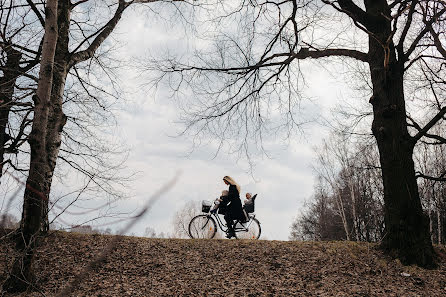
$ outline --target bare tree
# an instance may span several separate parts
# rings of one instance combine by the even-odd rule
[[[339,164],[339,160],[340,159],[336,160],[336,156],[331,149],[334,149],[336,140],[332,140],[330,144],[325,141],[321,148],[317,153],[317,165],[313,167],[317,172],[319,177],[320,177],[328,184],[333,195],[337,211],[337,215],[341,218],[344,229],[346,240],[350,240],[350,230],[349,221],[347,218],[347,211],[342,194],[342,190],[343,186],[340,182],[338,175],[339,171],[344,167],[340,167],[344,164]]]
[[[22,250],[22,256],[15,260],[13,271],[10,276],[3,286],[6,291],[14,292],[26,290],[29,281],[33,279],[32,265],[34,252],[35,238],[40,230],[42,213],[46,212],[44,207],[47,197],[42,193],[46,193],[44,186],[46,177],[49,172],[49,168],[45,159],[47,155],[45,142],[46,128],[48,120],[52,81],[53,81],[53,71],[58,33],[58,25],[57,21],[58,7],[58,0],[49,0],[46,5],[45,24],[45,34],[42,51],[42,55],[38,87],[34,99],[35,104],[33,125],[29,140],[31,148],[31,157],[29,175],[25,193],[23,212],[21,224],[22,228],[21,232],[23,237]]]
[[[189,223],[191,219],[200,213],[201,203],[196,201],[189,201],[181,208],[175,213],[172,220],[173,228],[173,238],[189,238],[189,233],[188,229]]]
[[[315,241],[338,240],[346,240],[344,225],[337,211],[336,200],[337,196],[329,196],[324,188],[324,182],[319,178],[315,187],[315,192],[310,201],[306,202],[306,206],[299,214],[293,222],[291,226],[289,240],[308,240]]]
[[[445,146],[439,143],[435,144],[423,142],[416,150],[417,175],[419,179],[420,195],[425,209],[429,216],[429,223],[432,240],[440,244],[443,242],[444,232],[443,222],[444,220],[446,207],[445,202],[446,182],[442,178],[446,171]],[[442,135],[441,131],[436,131],[435,135]],[[435,130],[439,129],[437,126]]]
[[[324,141],[318,151],[316,163],[314,166],[316,175],[316,185],[313,195],[292,225],[290,239],[317,240],[343,240],[354,237],[356,241],[380,242],[384,234],[383,213],[384,208],[382,201],[383,194],[379,172],[377,154],[375,147],[361,139],[356,145],[335,133],[328,141]],[[354,228],[349,228],[350,236],[346,235],[346,224]],[[340,210],[340,205],[344,206]],[[345,148],[346,144],[349,148]]]
[[[99,4],[88,1],[81,1],[73,2],[69,0],[59,0],[58,21],[59,29],[55,57],[55,68],[53,74],[52,92],[49,110],[49,120],[45,131],[47,157],[45,158],[50,171],[46,174],[45,189],[44,193],[48,196],[51,190],[52,181],[54,174],[62,142],[62,137],[67,118],[63,110],[64,94],[67,78],[71,71],[78,82],[81,88],[85,90],[87,94],[97,100],[97,98],[88,91],[91,85],[89,81],[82,77],[79,64],[93,59],[98,60],[95,55],[98,50],[104,42],[110,35],[116,27],[124,12],[131,5],[137,3],[149,3],[158,1],[142,0],[135,1],[115,0],[111,0],[101,5],[108,5],[115,7],[111,17],[103,24],[97,28],[93,25],[72,19],[72,14],[76,7],[82,4],[90,8]],[[89,177],[94,179],[94,175],[78,164],[70,162],[69,158],[66,157],[61,159],[75,169],[81,171]],[[48,198],[44,207],[45,211],[42,215],[42,224],[41,229],[44,231],[48,229]],[[78,156],[85,157],[91,152],[84,146],[81,152],[75,152]],[[68,154],[73,152],[67,149],[63,153]],[[68,136],[67,139],[72,141],[75,138]],[[74,36],[79,38],[70,40]],[[95,173],[95,175],[101,175],[101,173]]]
[[[50,13],[54,17],[58,28],[55,32],[54,58],[50,68],[44,58],[47,43],[44,42],[40,72],[46,75],[51,75],[51,81],[40,80],[37,92],[33,97],[34,109],[33,129],[27,139],[30,145],[30,151],[31,160],[24,198],[20,230],[24,241],[20,243],[24,250],[29,251],[24,253],[23,261],[18,261],[9,281],[4,285],[7,291],[23,291],[32,280],[32,262],[35,239],[41,231],[47,232],[49,225],[48,217],[50,192],[57,161],[62,142],[62,133],[67,120],[63,107],[66,82],[70,71],[74,71],[81,87],[88,93],[88,81],[83,80],[79,72],[78,64],[94,58],[98,49],[113,31],[121,18],[126,8],[135,3],[149,3],[158,1],[144,0],[127,1],[123,0],[109,1],[100,5],[109,5],[115,9],[111,18],[101,25],[91,24],[82,20],[74,20],[70,17],[75,8],[82,4],[87,6],[87,10],[99,4],[92,1],[83,1],[57,0],[53,10],[48,1],[45,6],[45,19]],[[43,20],[42,12],[38,9],[33,1],[27,1],[27,3],[41,24],[48,25],[47,19]],[[72,162],[67,158],[63,158],[69,165],[87,175],[95,181],[95,176],[77,164]],[[49,91],[45,89],[46,98],[40,89],[43,81],[50,87]],[[89,152],[78,152],[78,156],[85,157]],[[45,27],[45,39],[51,36]],[[67,149],[65,153],[71,153]],[[73,36],[77,38],[70,40]]]
[[[53,86],[59,90],[64,89],[61,101],[67,117],[68,126],[61,133],[61,153],[56,154],[61,163],[57,169],[52,167],[52,176],[48,177],[48,183],[51,187],[53,175],[59,176],[59,182],[66,183],[67,167],[84,176],[90,196],[96,191],[101,192],[101,197],[113,201],[123,195],[116,189],[129,180],[128,176],[115,173],[122,168],[125,152],[121,145],[106,140],[98,127],[105,127],[104,123],[111,123],[113,115],[109,108],[110,104],[108,98],[112,96],[106,92],[105,88],[93,83],[92,73],[106,77],[111,77],[103,57],[105,53],[97,53],[102,56],[93,56],[94,62],[78,64],[66,75],[64,85],[68,77],[68,87],[61,85],[60,73]],[[2,67],[6,79],[8,73],[18,79],[7,81],[10,85],[2,84],[5,90],[8,85],[12,88],[8,94],[12,96],[5,105],[0,105],[5,111],[2,121],[8,129],[3,135],[9,140],[2,148],[1,152],[10,155],[2,162],[4,171],[16,170],[26,177],[29,167],[27,163],[30,151],[27,146],[29,127],[32,122],[33,108],[31,96],[35,91],[35,73],[38,67],[34,67],[40,59],[42,29],[43,20],[42,13],[45,4],[22,0],[24,1],[2,1],[2,24],[4,24],[4,41],[2,45],[4,49],[12,49],[20,54],[19,68]],[[77,15],[69,31],[71,35],[70,47],[78,46],[77,42],[90,45],[85,39],[88,35],[93,41],[100,30],[104,30],[103,24],[84,24]],[[48,194],[50,208],[64,210],[66,204],[62,196],[55,199]],[[76,14],[75,8],[86,1],[74,3],[67,9],[67,1],[60,2],[63,11],[72,11]],[[88,13],[92,19],[97,16],[97,10],[105,7],[100,5],[89,5]],[[64,43],[59,40],[56,49],[56,58],[63,60],[68,58],[61,57]],[[43,230],[48,228],[48,219],[44,218]],[[8,66],[8,55],[4,54],[4,64]],[[78,195],[74,198],[78,203],[83,199]],[[80,186],[79,194],[88,192]],[[117,154],[122,154],[122,160],[116,159]],[[106,70],[99,74],[97,68]],[[59,60],[56,65],[63,67]],[[73,205],[73,201],[69,201],[68,205]],[[65,35],[68,30],[61,30]],[[115,7],[112,4],[109,12]],[[88,48],[85,46],[77,51]],[[100,12],[105,15],[105,11]]]
[[[444,99],[439,98],[435,109],[430,109],[430,119],[416,130],[409,133],[406,114],[408,76],[417,74],[423,65],[426,72],[433,74],[445,58],[444,32],[446,5],[443,1],[429,1],[425,0],[399,1],[373,0],[356,1],[346,0],[330,1],[291,0],[279,2],[248,2],[242,1],[222,7],[223,15],[213,16],[213,28],[206,28],[218,39],[217,46],[208,52],[198,52],[195,58],[188,56],[188,63],[171,58],[151,65],[148,69],[159,69],[162,77],[169,73],[169,83],[177,90],[186,85],[194,94],[195,103],[188,103],[188,123],[193,133],[207,133],[216,134],[226,139],[238,136],[241,140],[262,139],[262,134],[268,127],[269,115],[278,116],[276,110],[280,110],[287,130],[299,124],[295,112],[301,98],[306,64],[304,60],[330,58],[334,61],[365,63],[369,68],[367,76],[373,94],[369,101],[373,108],[373,119],[372,130],[379,150],[385,203],[384,208],[386,234],[381,245],[389,253],[398,257],[405,263],[414,263],[426,267],[434,265],[434,252],[429,234],[428,221],[422,210],[415,173],[413,157],[414,146],[419,140],[428,136],[429,130],[443,118],[446,112]],[[239,26],[228,31],[223,29],[229,23]]]

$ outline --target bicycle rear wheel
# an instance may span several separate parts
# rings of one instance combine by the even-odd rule
[[[216,223],[214,219],[211,217],[207,215],[196,215],[191,221],[188,228],[189,234],[190,237],[196,239],[211,239],[215,236],[217,229]]]
[[[241,229],[236,228],[236,232],[235,235],[237,239],[245,239],[256,240],[260,237],[261,231],[260,223],[259,222],[256,218],[252,218],[251,220],[245,223],[241,223],[241,226],[245,227],[244,228],[244,230],[239,230]]]

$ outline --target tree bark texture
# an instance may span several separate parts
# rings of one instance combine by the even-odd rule
[[[414,142],[407,129],[405,103],[403,87],[404,60],[397,61],[395,45],[390,37],[391,31],[390,13],[387,2],[383,0],[373,1],[365,1],[367,13],[373,16],[374,23],[368,27],[373,30],[369,36],[369,64],[373,89],[373,95],[370,102],[373,107],[373,118],[372,131],[378,144],[384,189],[385,233],[382,243],[382,247],[399,258],[406,264],[416,264],[427,267],[434,264],[434,253],[429,232],[428,218],[423,213],[415,175],[413,156]]]
[[[57,9],[58,5],[57,0],[48,0],[46,4],[45,13],[45,33],[42,51],[42,55],[37,92],[34,98],[34,116],[32,130],[29,136],[29,142],[31,150],[30,164],[30,168],[25,190],[21,226],[21,230],[22,236],[20,244],[21,250],[21,256],[15,260],[12,273],[3,286],[3,290],[11,292],[18,292],[26,290],[33,280],[34,275],[32,265],[37,236],[42,227],[41,220],[43,214],[47,211],[43,208],[48,198],[48,191],[44,184],[49,171],[47,164],[47,160],[45,135],[46,135],[52,80],[55,50],[58,32],[57,25]]]
[[[58,0],[58,36],[54,58],[53,79],[51,94],[49,105],[48,118],[45,139],[46,145],[48,173],[45,179],[45,187],[50,194],[52,181],[61,144],[61,135],[66,121],[66,117],[62,109],[64,91],[66,80],[68,73],[68,63],[70,58],[70,54],[68,49],[69,39],[69,33],[71,5],[69,0]],[[48,215],[48,199],[44,206],[45,212],[42,218],[43,228],[46,232],[49,228]]]

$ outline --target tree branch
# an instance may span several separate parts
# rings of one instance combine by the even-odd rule
[[[412,137],[414,144],[422,137],[426,135],[430,128],[431,129],[446,113],[446,106],[442,108],[441,109],[441,110],[430,120],[428,124],[420,130],[419,131],[416,135]]]
[[[411,2],[410,7],[408,14],[406,23],[400,37],[400,39],[397,46],[396,46],[399,58],[400,57],[404,57],[403,47],[406,36],[412,23],[413,17],[413,15],[415,11],[415,7],[417,2],[416,0],[412,0],[412,4]],[[396,24],[396,19],[395,22]]]
[[[310,51],[305,51],[302,49],[297,53],[293,55],[296,59],[314,58],[314,59],[333,56],[340,56],[353,58],[363,62],[368,62],[368,54],[360,51],[347,49],[329,49]]]
[[[431,26],[429,30],[434,40],[434,44],[440,54],[446,59],[446,49],[443,47],[438,34]]]
[[[29,0],[26,0],[26,1],[29,5],[38,18],[40,23],[41,23],[42,27],[45,27],[45,22],[43,17],[40,12],[35,5],[33,1]]]
[[[370,31],[372,26],[374,22],[371,16],[366,12],[356,5],[353,1],[349,0],[339,0],[337,1],[341,9],[346,13],[354,20],[366,27]],[[323,2],[327,3],[327,0]]]
[[[439,142],[430,143],[433,144],[437,145],[440,144],[446,144],[446,138],[442,137],[441,136],[427,133],[424,136],[424,137],[437,140]]]
[[[79,0],[78,2],[74,3],[71,4],[71,9],[72,9],[78,5],[89,1],[90,0]]]
[[[356,59],[364,62],[368,62],[368,54],[356,50],[344,49],[333,49],[317,50],[311,51],[307,48],[301,48],[300,52],[282,53],[277,53],[263,59],[256,64],[239,67],[215,68],[211,68],[191,66],[184,65],[184,67],[177,67],[176,65],[172,65],[166,69],[162,70],[165,72],[180,72],[192,70],[224,72],[238,72],[242,73],[269,67],[276,66],[289,65],[294,60],[301,60],[309,58],[315,59],[334,56],[355,58]],[[278,58],[286,58],[282,60],[274,61]]]
[[[422,172],[417,172],[416,174],[416,178],[423,178],[429,180],[435,181],[446,182],[446,171],[439,175],[441,176],[435,177],[430,176],[420,173]]]
[[[431,18],[428,22],[424,20],[425,27],[424,28],[417,36],[414,40],[404,56],[404,60],[407,61],[410,55],[415,49],[417,46],[419,42],[424,36],[427,32],[431,30],[433,23],[435,23],[442,14],[446,12],[446,7],[445,7],[433,16]]]
[[[132,2],[126,2],[123,0],[119,0],[119,4],[117,9],[112,19],[109,20],[105,26],[101,29],[102,31],[100,32],[89,46],[88,48],[82,51],[72,54],[70,60],[68,64],[68,69],[80,62],[87,60],[91,58],[102,43],[111,33],[114,29],[119,21],[124,11]],[[79,44],[78,48],[81,46]]]

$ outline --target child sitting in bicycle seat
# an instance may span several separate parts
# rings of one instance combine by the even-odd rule
[[[214,203],[214,206],[212,210],[210,210],[215,212],[216,212],[216,211],[219,207],[222,202],[226,199],[227,199],[228,194],[229,196],[229,191],[227,190],[223,190],[220,197],[216,199],[216,202],[218,203]]]
[[[250,193],[246,193],[246,200],[244,200],[244,205],[251,204],[253,203],[252,199],[250,198],[252,198],[252,194]]]

